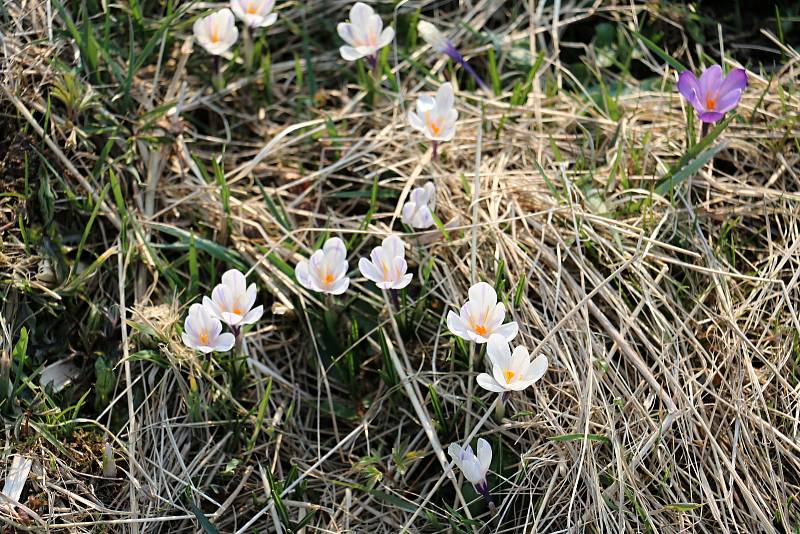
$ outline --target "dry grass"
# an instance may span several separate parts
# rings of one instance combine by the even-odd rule
[[[47,3],[7,2],[3,34],[4,121],[27,125],[24,142],[42,153],[76,196],[97,198],[113,174],[121,180],[127,210],[121,213],[108,190],[83,261],[104,257],[93,277],[80,281],[83,298],[96,300],[119,356],[116,387],[107,405],[58,422],[40,403],[33,437],[23,431],[23,415],[9,419],[3,456],[20,453],[35,459],[22,506],[2,513],[5,524],[36,530],[163,532],[198,531],[198,509],[222,532],[284,531],[268,477],[292,521],[314,513],[304,532],[552,532],[791,532],[800,527],[798,357],[800,253],[797,52],[784,45],[785,65],[769,75],[754,70],[736,119],[719,138],[728,144],[710,163],[666,197],[652,193],[655,184],[686,150],[685,106],[673,88],[675,72],[643,45],[635,47],[657,80],[644,86],[626,76],[617,119],[584,88],[574,86],[558,51],[577,49],[591,59],[596,50],[560,40],[566,28],[596,14],[631,29],[645,17],[669,19],[654,6],[546,5],[508,18],[512,2],[481,2],[436,12],[440,24],[492,32],[503,51],[530,42],[531,58],[542,48],[545,59],[523,106],[509,105],[512,84],[528,73],[509,62],[502,66],[504,92],[498,97],[460,90],[458,134],[437,162],[404,120],[405,106],[452,73],[420,47],[413,57],[432,69],[427,79],[406,60],[390,61],[402,85],[397,95],[385,81],[371,108],[365,90],[336,78],[344,67],[334,48],[314,58],[316,108],[299,106],[292,49],[301,47],[297,34],[271,50],[274,103],[265,110],[252,96],[263,90],[259,76],[238,76],[220,93],[210,93],[204,51],[183,43],[198,6],[188,7],[160,61],[140,70],[133,81],[129,116],[116,115],[115,102],[100,96],[88,114],[126,127],[136,141],[118,138],[101,174],[96,176],[102,134],[74,132],[64,108],[56,105],[43,132],[48,90],[64,73],[51,60],[72,58],[70,38],[48,38]],[[374,286],[357,278],[346,297],[335,302],[302,291],[280,267],[308,254],[323,231],[351,238],[350,265],[392,230],[401,231],[397,208],[413,186],[430,179],[438,185],[437,215],[449,228],[412,235],[413,297],[427,297],[425,308],[395,329]],[[222,361],[207,361],[181,347],[176,331],[192,293],[187,241],[180,244],[176,230],[192,232],[251,266],[269,313],[247,337],[248,377],[238,389],[228,382]],[[445,312],[461,305],[471,282],[500,280],[522,332],[516,341],[548,355],[552,365],[540,384],[512,398],[502,421],[490,414],[494,396],[478,388],[473,377],[484,368],[479,350],[461,351],[447,332]],[[8,225],[1,248],[8,350],[27,311],[15,305],[30,293],[45,310],[74,295],[35,276],[45,259],[27,249],[17,227]],[[410,397],[418,398],[443,446],[478,434],[492,442],[496,460],[490,482],[499,508],[492,517],[468,485],[448,477]],[[343,18],[343,2],[314,2],[304,9],[288,4],[279,15],[299,25]],[[98,466],[104,435],[114,443],[121,478],[103,479]],[[377,332],[384,332],[411,387],[381,377],[395,372],[383,357]],[[223,188],[206,177],[190,155],[207,165],[220,156],[230,197],[226,214]],[[208,291],[225,265],[200,250],[202,291]],[[357,354],[356,384],[344,382],[336,369],[347,354]],[[332,353],[322,325],[334,315],[343,353]],[[143,128],[146,113],[175,100],[178,110]],[[463,28],[455,40],[482,57],[486,50]],[[368,225],[362,227],[374,183],[381,195]],[[95,354],[82,354],[78,340],[70,344],[90,376]],[[266,203],[261,190],[288,214],[285,226]],[[69,422],[73,438],[51,440]],[[431,390],[439,398],[444,419],[437,417]],[[431,272],[423,287],[419,283],[423,266]],[[257,412],[269,391],[263,422]],[[684,60],[689,44],[672,55]],[[1,210],[25,210],[9,201]],[[368,198],[340,194],[363,190]]]

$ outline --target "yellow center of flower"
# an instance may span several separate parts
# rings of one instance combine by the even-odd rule
[[[208,344],[209,336],[207,331],[203,330],[199,335],[199,339],[201,343],[201,344],[206,345]]]
[[[328,273],[324,275],[323,279],[324,285],[328,285],[332,284],[334,280],[334,276],[332,274]]]
[[[477,334],[481,336],[485,336],[486,335],[488,331],[486,327],[480,324],[475,326],[474,330]]]
[[[429,112],[425,112],[425,120],[426,124],[431,131],[435,136],[438,136],[441,130],[441,129],[435,120],[432,120]]]
[[[504,376],[507,384],[510,383],[515,376],[517,374],[514,372],[509,370],[505,370],[504,372]]]
[[[717,105],[717,99],[711,96],[707,96],[706,99],[706,108],[713,111],[716,107]]]
[[[232,312],[233,313],[239,315],[243,314],[242,313],[241,309],[237,307],[233,307]]]
[[[215,26],[211,31],[210,39],[212,43],[218,43],[219,41],[219,34],[218,30]]]
[[[255,14],[257,11],[257,7],[255,2],[250,2],[247,4],[247,8],[246,10],[247,14]]]

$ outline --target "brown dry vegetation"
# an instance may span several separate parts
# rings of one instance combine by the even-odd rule
[[[784,56],[775,69],[748,65],[750,82],[735,119],[715,142],[724,144],[714,159],[662,196],[653,191],[687,149],[685,104],[674,89],[675,70],[625,30],[645,77],[605,68],[604,82],[625,87],[610,105],[562,64],[561,50],[577,51],[599,73],[595,48],[561,39],[570,26],[603,19],[627,30],[652,20],[674,32],[672,55],[688,65],[695,45],[680,32],[681,21],[655,4],[612,5],[516,6],[517,2],[468,2],[433,10],[419,3],[398,9],[402,18],[417,9],[446,28],[485,71],[488,47],[462,26],[497,39],[503,90],[498,97],[467,89],[465,77],[456,96],[460,117],[455,141],[443,145],[439,162],[405,121],[405,107],[455,73],[453,67],[419,44],[411,58],[431,69],[429,77],[393,49],[389,59],[400,93],[385,78],[374,96],[345,76],[335,47],[314,51],[313,70],[304,65],[301,33],[270,29],[272,101],[265,103],[262,75],[239,73],[218,93],[209,89],[209,57],[187,39],[200,6],[189,6],[171,27],[159,62],[154,55],[134,76],[124,113],[121,92],[79,74],[87,106],[73,113],[50,93],[78,56],[57,12],[51,41],[45,3],[16,1],[4,7],[2,82],[4,130],[20,130],[0,144],[2,249],[3,355],[9,356],[23,324],[32,332],[30,384],[20,405],[6,413],[3,455],[23,454],[35,460],[20,507],[2,511],[5,524],[36,530],[174,532],[212,528],[196,518],[202,513],[221,532],[281,532],[311,513],[305,532],[716,532],[793,532],[800,527],[799,483],[800,186],[798,53],[767,31],[764,38]],[[411,188],[428,180],[437,185],[437,215],[448,228],[408,235],[414,279],[396,335],[380,294],[356,274],[348,293],[336,301],[305,292],[287,273],[326,231],[348,240],[350,266],[391,231],[400,232],[399,208]],[[473,376],[485,368],[480,350],[462,349],[447,332],[445,314],[463,302],[471,282],[496,282],[521,330],[516,342],[549,356],[550,368],[541,383],[512,397],[503,420],[492,415],[494,396],[478,388]],[[211,290],[222,270],[238,264],[250,269],[268,313],[247,335],[248,369],[242,384],[230,382],[223,359],[209,360],[182,347],[178,333],[188,303]],[[499,508],[493,517],[459,475],[443,468],[424,426],[432,425],[441,444],[484,436],[494,448],[491,484]],[[278,9],[283,20],[312,29],[345,17],[346,2],[311,2]],[[34,367],[71,356],[83,372],[66,393],[50,394],[39,386]],[[510,57],[510,50],[543,58],[524,103],[510,105],[513,87],[529,73]],[[113,367],[114,387],[105,404],[96,403],[96,360],[102,356]],[[421,420],[387,355],[396,351],[428,420]],[[101,476],[100,457],[105,439],[113,442],[120,476],[112,481]],[[81,236],[102,194],[80,262],[74,260]],[[48,176],[56,221],[48,220],[41,176]],[[217,157],[225,180],[215,180],[211,162]],[[703,52],[718,58],[720,43],[712,41]],[[306,89],[310,72],[318,85],[313,96]],[[87,390],[89,402],[70,411]]]

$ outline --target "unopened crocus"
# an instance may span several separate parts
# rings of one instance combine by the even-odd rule
[[[195,303],[190,308],[184,324],[184,331],[181,337],[184,344],[189,347],[205,354],[212,352],[228,352],[235,343],[235,336],[230,333],[222,333],[222,325],[220,320],[210,314],[204,305]]]
[[[303,259],[296,265],[295,272],[298,282],[304,287],[313,291],[337,295],[342,293],[348,288],[350,280],[347,276],[348,265],[346,259],[346,248],[344,242],[338,237],[327,239],[322,249],[316,250],[308,260]]]
[[[698,113],[701,121],[705,123],[713,123],[723,118],[724,114],[737,106],[747,85],[748,79],[745,69],[737,68],[730,71],[727,76],[723,76],[722,68],[718,65],[712,65],[703,72],[699,79],[690,71],[685,71],[680,74],[677,86],[680,93]]]
[[[238,29],[236,28],[234,14],[229,8],[223,8],[205,17],[200,18],[196,20],[193,26],[194,35],[199,44],[211,54],[216,56],[221,55],[228,51],[236,41],[238,37]]]
[[[114,457],[113,448],[110,442],[105,442],[103,455],[102,462],[102,466],[103,476],[107,478],[115,478],[117,473],[117,468],[116,463]]]
[[[252,324],[259,320],[263,314],[263,305],[253,308],[257,297],[257,289],[254,283],[247,285],[245,275],[236,269],[230,269],[223,274],[222,282],[213,289],[211,298],[203,297],[203,306],[207,309],[211,316],[216,318],[229,325],[238,333],[238,328],[244,325]]]
[[[404,257],[404,243],[397,235],[391,235],[383,240],[381,245],[376,247],[371,251],[370,259],[364,258],[359,259],[359,269],[362,275],[375,283],[380,289],[401,289],[407,286],[411,282],[413,274],[407,272],[407,263]]]
[[[378,51],[389,44],[393,40],[395,33],[393,28],[389,27],[384,29],[382,20],[379,15],[374,12],[373,8],[362,2],[357,2],[350,8],[349,21],[337,24],[338,35],[348,44],[340,47],[340,53],[343,59],[350,61],[366,58],[372,68],[376,68]]]
[[[434,220],[432,214],[435,207],[436,197],[436,190],[433,182],[428,182],[422,187],[415,188],[411,191],[409,201],[403,205],[401,218],[402,222],[412,227],[421,229],[428,228],[434,224]]]
[[[452,85],[448,82],[441,85],[437,91],[435,97],[428,95],[421,95],[417,100],[415,110],[409,110],[408,115],[409,124],[415,129],[423,133],[427,139],[431,140],[433,145],[433,158],[437,157],[438,142],[451,141],[455,134],[455,124],[458,118],[458,112],[454,107],[454,91]]]
[[[469,445],[463,448],[456,443],[452,443],[448,448],[448,452],[467,480],[472,483],[478,493],[480,493],[491,505],[492,501],[489,491],[487,475],[492,459],[492,449],[488,442],[483,438],[479,438],[477,444],[477,456],[473,451],[472,447]]]
[[[482,373],[478,375],[477,380],[478,384],[485,389],[493,392],[504,393],[523,390],[539,380],[544,374],[548,366],[547,356],[541,355],[532,361],[527,349],[522,346],[517,346],[512,353],[508,341],[500,335],[494,334],[489,337],[487,344],[487,354],[492,366],[491,373]]]
[[[514,339],[518,332],[518,326],[516,322],[503,323],[505,316],[505,305],[501,302],[497,302],[497,295],[493,287],[485,282],[479,282],[469,289],[469,300],[461,307],[459,315],[452,310],[448,312],[447,321],[449,330],[456,335],[468,341],[473,341],[480,344],[487,342],[492,334],[497,334],[508,342]]]
[[[275,5],[275,0],[231,0],[231,9],[236,16],[245,23],[245,25],[251,28],[256,28],[267,27],[275,23],[277,19],[277,14],[272,12]]]
[[[489,92],[489,87],[480,77],[447,37],[435,26],[431,23],[423,20],[418,23],[417,28],[418,34],[437,52],[445,54],[458,63],[471,75],[481,89]]]

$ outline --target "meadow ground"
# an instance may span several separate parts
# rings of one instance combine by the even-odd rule
[[[800,532],[800,94],[799,18],[794,2],[684,3],[490,0],[382,2],[372,6],[397,32],[375,68],[341,59],[335,23],[347,19],[350,1],[278,2],[276,24],[255,32],[252,65],[240,41],[220,63],[224,80],[214,89],[214,60],[192,38],[193,20],[223,4],[153,0],[59,2],[55,0],[7,0],[0,5],[0,410],[4,427],[0,464],[5,482],[0,515],[6,532],[418,532]],[[550,359],[545,377],[495,411],[496,396],[475,383],[486,366],[484,348],[451,335],[445,319],[478,280],[492,284],[521,330],[514,342]],[[245,333],[244,351],[204,355],[180,343],[186,312],[233,267],[257,284],[265,315]],[[676,90],[677,74],[715,64],[747,68],[749,82],[738,107],[708,130]],[[334,297],[305,290],[295,280],[294,265],[334,235],[346,242],[351,281],[349,291]],[[357,261],[391,232],[404,236],[412,280],[393,305],[357,271]],[[434,159],[429,142],[407,124],[406,111],[446,80],[456,85],[457,132]],[[486,438],[494,452],[488,481],[497,509],[492,511],[458,470],[450,470],[447,445]],[[400,223],[400,210],[411,189],[431,180],[436,185],[436,227],[414,233]],[[428,47],[415,30],[420,19],[436,23],[491,86],[481,91],[462,67]],[[104,476],[104,450],[114,456],[115,476]]]

